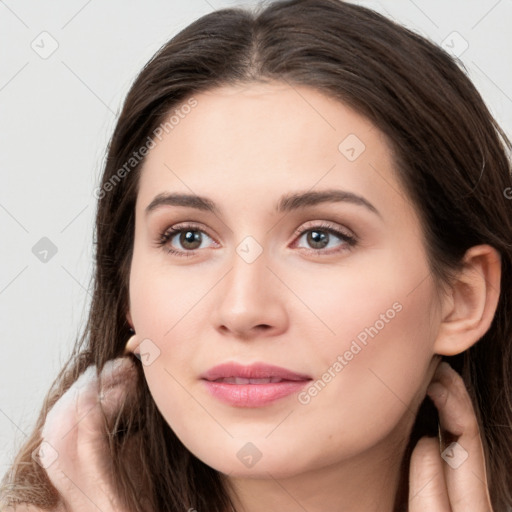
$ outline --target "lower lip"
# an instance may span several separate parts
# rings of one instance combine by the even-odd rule
[[[204,380],[206,387],[211,394],[218,399],[233,406],[240,407],[260,407],[299,391],[311,381],[283,381],[278,383],[256,384],[233,384]]]

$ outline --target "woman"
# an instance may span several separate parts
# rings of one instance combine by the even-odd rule
[[[471,82],[449,56],[430,42],[368,9],[334,0],[290,0],[272,3],[256,14],[236,8],[217,11],[194,22],[163,47],[143,69],[128,94],[112,140],[98,198],[95,290],[88,325],[78,346],[49,393],[35,429],[4,479],[4,502],[17,510],[206,510],[227,512],[232,510],[505,511],[512,507],[511,304],[511,167],[506,152],[512,147]]]

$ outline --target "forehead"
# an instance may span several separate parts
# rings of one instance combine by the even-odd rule
[[[160,138],[154,139],[155,145],[149,152],[144,162],[138,196],[146,205],[158,194],[164,191],[178,191],[216,196],[220,202],[243,195],[248,208],[251,196],[255,198],[254,208],[264,199],[280,196],[283,190],[301,190],[339,187],[355,193],[364,192],[378,203],[388,202],[390,207],[396,206],[398,184],[394,175],[393,164],[386,138],[370,121],[342,103],[325,95],[313,88],[277,82],[223,87],[200,93],[173,108],[161,130]],[[258,196],[257,191],[265,191],[264,197]]]

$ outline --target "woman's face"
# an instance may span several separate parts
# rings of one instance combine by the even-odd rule
[[[342,104],[311,88],[274,83],[221,88],[197,95],[173,112],[165,129],[159,130],[142,170],[136,208],[135,244],[130,277],[130,310],[128,316],[137,334],[145,376],[156,405],[181,441],[196,456],[215,469],[234,476],[271,474],[278,478],[358,458],[396,453],[396,443],[403,442],[434,370],[433,347],[440,319],[440,310],[425,253],[419,219],[397,179],[386,140],[374,125]],[[213,383],[204,379],[205,372],[228,361],[245,366],[259,363],[277,366],[294,373],[236,373],[241,377],[284,379],[279,382],[236,380]],[[229,372],[221,372],[210,379],[235,376]],[[170,194],[190,197],[171,200]],[[168,230],[184,229],[175,235]]]

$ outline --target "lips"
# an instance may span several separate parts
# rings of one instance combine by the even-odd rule
[[[229,362],[214,367],[201,375],[201,379],[210,395],[233,407],[252,408],[265,406],[298,392],[312,379],[307,375],[299,373],[277,366],[260,363],[244,366],[233,362]]]
[[[234,384],[261,384],[278,382],[283,381],[304,381],[311,380],[310,376],[292,371],[278,366],[262,363],[256,363],[246,366],[233,362],[228,362],[209,369],[208,371],[201,375],[201,378],[210,381],[224,382]]]

